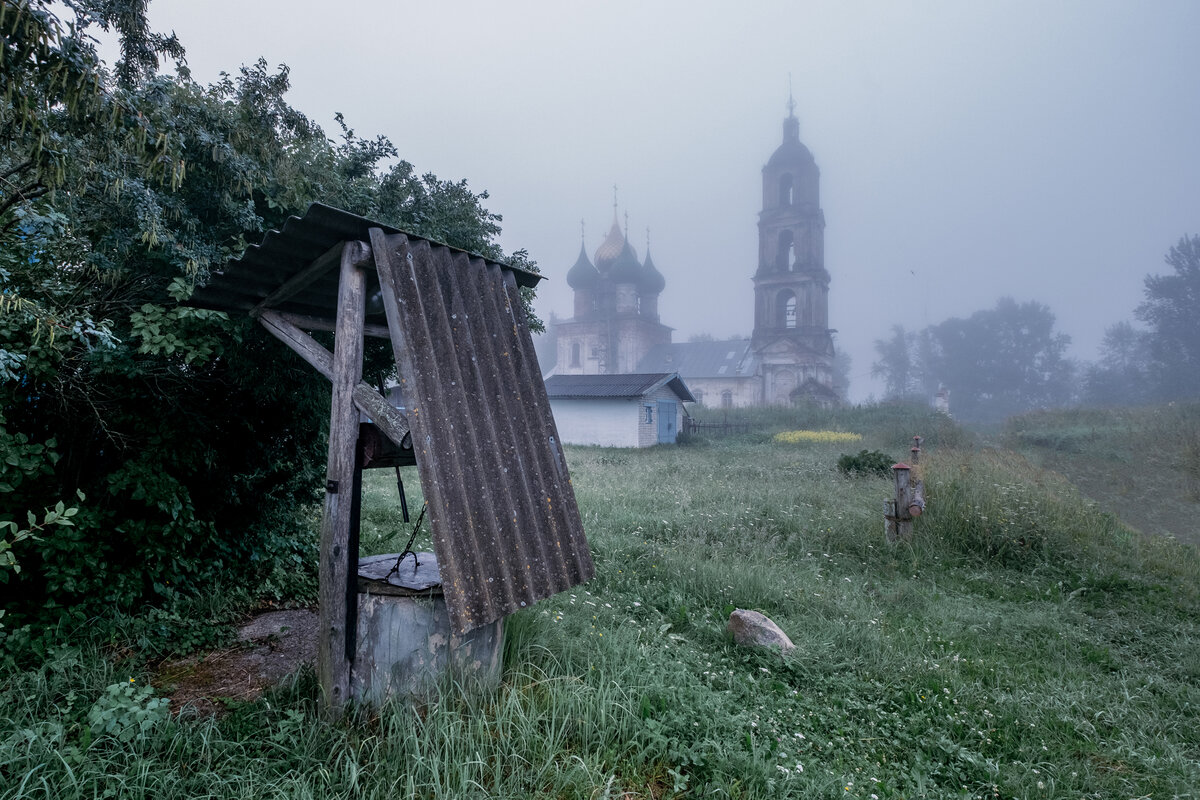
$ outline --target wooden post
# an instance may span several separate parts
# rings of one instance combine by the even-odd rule
[[[349,697],[351,663],[347,655],[347,613],[346,588],[350,575],[350,546],[359,416],[354,400],[354,390],[361,380],[364,342],[363,331],[365,316],[365,273],[355,265],[366,245],[351,242],[342,250],[332,371],[332,396],[326,493],[321,530],[319,573],[319,631],[317,645],[317,671],[322,693],[322,707],[327,714],[335,717]]]
[[[911,500],[909,483],[911,467],[903,463],[898,463],[892,466],[894,478],[894,498],[885,504],[886,534],[887,541],[894,542],[901,539],[910,541],[912,534],[912,516],[909,510]]]

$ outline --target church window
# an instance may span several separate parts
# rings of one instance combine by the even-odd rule
[[[581,349],[580,344],[577,342],[571,344],[571,361],[570,366],[575,367],[581,366]]]
[[[778,249],[776,259],[776,266],[779,271],[793,271],[795,264],[795,251],[793,234],[791,230],[785,230],[780,232],[778,240]]]
[[[792,329],[797,327],[797,299],[794,293],[789,290],[784,290],[778,295],[777,302],[778,306],[777,317],[777,322],[779,328]]]
[[[722,408],[731,408],[733,403],[732,400],[733,398],[732,391],[726,390],[721,393],[721,402]]]
[[[704,401],[704,390],[697,389],[692,392],[695,398],[695,402],[698,404],[703,405]]]
[[[789,206],[793,204],[793,179],[791,174],[785,174],[780,177],[779,190],[779,204],[782,206]]]

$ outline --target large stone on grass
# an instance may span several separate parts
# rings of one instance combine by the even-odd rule
[[[771,619],[756,611],[737,609],[730,616],[726,630],[731,633],[735,642],[743,646],[777,647],[786,652],[794,648],[792,641]]]

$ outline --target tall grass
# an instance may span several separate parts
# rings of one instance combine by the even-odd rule
[[[34,670],[10,670],[0,684],[0,798],[103,796],[207,797],[650,798],[681,797],[1186,797],[1200,785],[1200,673],[1196,551],[1168,540],[1143,540],[1079,496],[1061,477],[1008,452],[935,449],[922,460],[930,507],[909,544],[886,545],[880,508],[891,484],[886,478],[845,478],[833,467],[843,448],[835,444],[784,444],[749,435],[683,448],[569,450],[572,477],[597,565],[596,579],[509,618],[503,684],[491,693],[448,688],[427,706],[360,710],[335,726],[316,720],[314,679],[307,670],[262,700],[232,707],[224,717],[168,719],[128,744],[86,733],[87,711],[111,682],[148,678],[138,657],[120,659],[110,647],[63,645]],[[834,418],[772,416],[778,429],[829,428],[864,433],[863,447],[900,448],[914,432],[905,419],[858,416]],[[789,655],[738,648],[723,633],[732,607],[755,608],[776,620],[798,646]],[[392,487],[379,483],[373,540],[385,551],[395,547],[386,511]]]

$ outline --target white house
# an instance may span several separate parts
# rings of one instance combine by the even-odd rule
[[[683,402],[695,402],[695,398],[677,373],[556,375],[546,379],[546,388],[558,432],[564,443],[624,447],[644,447],[662,443],[674,443],[682,427],[685,414]]]

